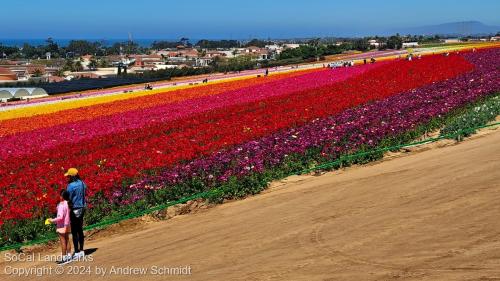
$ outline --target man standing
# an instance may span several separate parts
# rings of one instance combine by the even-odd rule
[[[76,168],[71,168],[63,175],[68,178],[68,182],[67,190],[69,194],[71,204],[70,205],[70,221],[72,237],[74,248],[74,253],[73,258],[78,259],[82,258],[84,255],[84,244],[83,221],[86,205],[85,199],[86,185],[81,179]]]

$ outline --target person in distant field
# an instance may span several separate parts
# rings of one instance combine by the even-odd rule
[[[80,178],[78,170],[75,168],[71,168],[63,175],[68,178],[67,192],[69,193],[70,205],[70,221],[74,250],[73,258],[78,259],[84,257],[84,242],[83,223],[86,205],[85,197],[87,188],[84,182]]]
[[[367,63],[366,57],[363,61],[364,65],[368,64]]]
[[[269,74],[269,69],[266,69],[265,72],[265,76],[268,76]]]
[[[372,64],[376,62],[375,58],[372,57],[370,61],[371,61]]]
[[[56,231],[59,237],[61,246],[61,259],[57,264],[64,264],[71,261],[71,244],[69,241],[69,235],[71,231],[70,220],[70,212],[69,205],[68,201],[70,201],[69,194],[66,190],[62,190],[60,194],[60,201],[57,207],[57,214],[56,218],[48,219],[49,222],[56,224]]]

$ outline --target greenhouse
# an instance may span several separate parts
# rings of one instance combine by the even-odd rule
[[[4,101],[13,98],[18,98],[22,99],[33,98],[48,96],[47,92],[44,89],[40,88],[0,88],[0,100]]]

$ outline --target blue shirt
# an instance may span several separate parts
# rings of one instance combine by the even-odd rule
[[[69,183],[67,187],[67,191],[69,192],[69,196],[72,203],[72,208],[75,209],[82,208],[86,207],[85,196],[85,194],[86,186],[84,182],[80,180],[76,180],[76,181]]]

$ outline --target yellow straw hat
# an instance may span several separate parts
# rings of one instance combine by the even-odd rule
[[[67,172],[63,175],[66,177],[69,176],[76,176],[78,174],[78,170],[75,168],[69,168]]]

